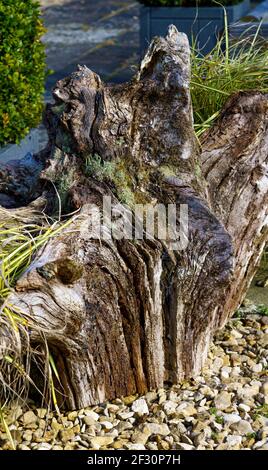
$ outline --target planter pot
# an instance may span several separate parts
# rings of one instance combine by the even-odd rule
[[[141,53],[143,54],[151,40],[155,36],[165,36],[169,24],[174,24],[178,30],[187,34],[190,41],[192,37],[197,38],[198,43],[203,53],[207,53],[216,45],[217,36],[224,28],[224,10],[220,7],[201,7],[197,8],[177,7],[149,7],[141,6],[140,13],[140,39]],[[250,9],[250,0],[244,0],[236,5],[226,7],[228,22],[229,25],[247,14]]]

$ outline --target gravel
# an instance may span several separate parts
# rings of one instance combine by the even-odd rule
[[[180,385],[149,392],[142,397],[134,396],[117,399],[112,403],[105,403],[94,407],[63,413],[59,416],[55,413],[29,405],[27,409],[14,405],[7,413],[6,420],[17,449],[26,450],[126,449],[135,450],[168,450],[172,449],[185,450],[234,450],[243,449],[268,450],[268,379],[267,375],[268,355],[268,326],[267,317],[256,314],[250,314],[240,318],[233,318],[222,331],[218,333],[211,347],[202,375]],[[0,432],[0,449],[7,450],[11,448],[11,443],[3,428]]]

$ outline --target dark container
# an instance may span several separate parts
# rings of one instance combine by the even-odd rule
[[[155,36],[165,36],[169,24],[174,24],[178,30],[187,34],[191,43],[192,37],[196,38],[199,46],[203,54],[207,53],[215,46],[217,39],[217,35],[224,30],[224,11],[222,7],[199,7],[198,9],[193,7],[163,7],[159,6],[151,7],[141,6],[140,13],[140,41],[141,55],[143,55],[151,40]],[[235,22],[248,13],[250,9],[250,0],[243,0],[238,4],[225,7],[227,14],[228,24]]]

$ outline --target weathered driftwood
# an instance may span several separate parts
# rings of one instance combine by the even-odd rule
[[[188,42],[185,35],[170,27],[166,39],[158,38],[153,41],[133,82],[107,87],[93,71],[84,67],[58,83],[54,91],[55,105],[50,106],[47,113],[50,132],[50,143],[47,150],[46,165],[35,185],[40,191],[43,183],[48,191],[55,185],[69,209],[81,209],[68,228],[45,246],[19,281],[9,300],[29,313],[34,323],[45,335],[56,359],[68,407],[75,408],[163,386],[164,382],[175,383],[199,372],[204,362],[212,335],[238,307],[254,274],[267,237],[268,96],[257,92],[241,93],[231,97],[214,126],[202,139],[202,154],[194,134],[189,86],[190,74],[190,58]],[[186,250],[171,250],[169,244],[160,240],[96,240],[85,228],[94,204],[101,208],[103,195],[139,203],[187,204],[189,212],[189,243]],[[87,177],[85,173],[85,161],[92,162],[92,156],[98,154],[104,163],[112,162],[114,174],[104,178],[93,172]],[[30,339],[35,344],[40,342],[41,332],[34,328]],[[26,194],[29,202],[37,196],[30,191]],[[12,189],[7,185],[7,192],[12,198]]]

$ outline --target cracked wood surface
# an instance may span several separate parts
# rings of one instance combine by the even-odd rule
[[[68,407],[78,408],[113,398],[163,386],[164,382],[177,382],[198,373],[206,357],[211,338],[216,329],[224,324],[240,303],[253,276],[267,236],[267,95],[256,92],[238,94],[230,98],[214,126],[203,136],[201,153],[194,134],[189,86],[190,74],[190,53],[187,37],[171,26],[166,38],[156,38],[152,43],[137,74],[132,81],[123,85],[106,86],[93,71],[83,67],[58,83],[54,91],[55,104],[49,106],[46,113],[51,141],[41,159],[43,169],[35,185],[35,193],[28,192],[24,202],[28,203],[36,197],[36,187],[41,194],[45,183],[47,201],[53,201],[51,183],[60,188],[65,180],[65,200],[69,209],[80,209],[80,213],[73,216],[72,224],[54,239],[49,241],[17,283],[16,288],[9,301],[28,312],[35,326],[31,333],[31,341],[35,344],[41,341],[41,330],[45,335],[56,360]],[[94,204],[101,208],[103,195],[110,195],[115,202],[121,197],[117,179],[85,176],[85,161],[92,159],[92,154],[98,154],[104,164],[113,163],[116,173],[123,172],[126,189],[133,203],[188,204],[189,242],[185,250],[171,250],[169,242],[158,240],[94,240],[86,228]],[[7,182],[5,197],[12,197],[12,188]]]

